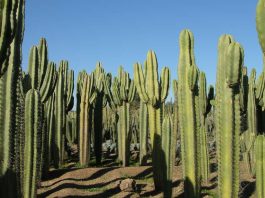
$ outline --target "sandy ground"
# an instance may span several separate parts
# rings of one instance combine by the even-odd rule
[[[128,167],[124,168],[115,166],[117,167],[91,168],[69,168],[51,171],[49,174],[49,179],[45,181],[42,181],[38,190],[38,197],[96,197],[149,197],[163,197],[162,192],[155,192],[152,177],[152,170],[151,166],[133,167]],[[240,197],[254,197],[255,185],[255,180],[251,179],[246,170],[246,168],[242,162],[240,165],[240,179],[241,183],[240,188]],[[174,197],[182,197],[183,193],[183,186],[181,166],[174,166],[173,185],[173,189]],[[210,196],[216,194],[217,186],[217,172],[212,172],[208,185],[204,185],[202,188],[202,197],[216,197],[214,196]],[[126,178],[132,178],[136,180],[137,186],[137,192],[121,192],[118,186],[118,181]],[[216,164],[211,164],[213,168]]]

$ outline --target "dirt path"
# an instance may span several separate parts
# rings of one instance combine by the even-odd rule
[[[123,168],[119,167],[91,168],[60,170],[52,171],[49,175],[49,180],[41,182],[41,186],[38,190],[38,197],[50,197],[48,198],[57,197],[120,197],[118,198],[127,197],[162,197],[162,193],[156,192],[154,190],[152,175],[152,168],[148,165],[143,167],[129,167]],[[241,172],[240,176],[241,180],[240,197],[254,197],[253,192],[255,189],[255,182],[249,178],[248,174],[244,171],[245,167],[241,164],[240,168]],[[174,197],[181,197],[183,190],[182,174],[181,166],[176,166],[174,169],[174,176],[173,189]],[[118,181],[127,178],[135,178],[137,185],[137,192],[132,193],[128,192],[121,192],[118,186]],[[207,192],[215,191],[217,186],[216,181],[216,173],[212,173],[211,176],[209,185],[202,187],[203,197],[212,197],[210,196],[206,196]]]

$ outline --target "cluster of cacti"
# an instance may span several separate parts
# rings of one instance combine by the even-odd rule
[[[210,170],[208,143],[208,129],[206,123],[209,112],[213,113],[216,133],[218,170],[218,197],[239,197],[239,162],[241,153],[251,177],[256,178],[256,189],[257,197],[265,197],[264,157],[265,139],[265,56],[265,0],[259,0],[257,7],[256,26],[264,60],[264,68],[256,82],[256,69],[252,70],[249,78],[244,63],[244,50],[230,35],[221,35],[218,45],[218,59],[215,94],[212,86],[207,90],[205,73],[200,71],[195,62],[193,33],[188,30],[181,31],[179,38],[178,80],[173,80],[174,103],[170,102],[166,103],[170,85],[170,72],[167,67],[163,68],[159,78],[156,54],[149,50],[143,69],[139,62],[134,65],[133,81],[121,66],[116,77],[112,78],[111,74],[105,72],[100,62],[96,66],[95,70],[88,74],[84,71],[80,72],[77,79],[76,102],[76,111],[71,111],[74,105],[74,71],[69,69],[68,61],[61,61],[57,70],[55,63],[48,61],[48,50],[46,40],[42,38],[38,46],[33,46],[30,51],[27,73],[23,72],[21,66],[21,49],[24,27],[24,0],[2,0],[0,11],[1,27],[0,48],[0,197],[36,197],[37,185],[48,172],[51,165],[57,168],[63,167],[66,150],[77,145],[80,166],[89,166],[93,157],[97,165],[102,162],[104,152],[109,149],[102,150],[104,141],[110,140],[117,145],[117,157],[124,167],[129,165],[132,149],[139,149],[139,165],[146,165],[151,149],[154,185],[157,190],[162,190],[165,197],[172,197],[173,168],[175,161],[177,136],[181,136],[181,156],[183,171],[184,197],[201,197],[201,184],[209,182]]]

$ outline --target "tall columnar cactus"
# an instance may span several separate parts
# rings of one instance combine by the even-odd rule
[[[147,108],[146,104],[142,101],[140,101],[139,123],[140,143],[140,154],[139,158],[140,162],[140,165],[146,165],[147,163],[147,158],[148,138],[148,115]]]
[[[84,79],[84,78],[87,74],[86,75],[86,71],[81,71],[83,72],[79,72],[77,80],[76,97],[76,125],[77,139],[78,151],[79,149],[79,139],[80,123],[80,106],[81,100],[82,90]]]
[[[144,76],[142,67],[139,63],[135,64],[134,69],[134,81],[139,95],[142,101],[147,104],[149,124],[151,144],[152,148],[152,158],[154,178],[155,187],[157,190],[162,189],[163,184],[162,183],[162,174],[160,166],[161,156],[161,132],[162,122],[161,118],[162,118],[163,109],[162,108],[168,94],[169,85],[170,79],[169,69],[166,67],[162,69],[162,74],[159,80],[158,75],[158,65],[156,56],[153,51],[149,51],[147,55],[146,67],[147,71],[146,72],[146,76]]]
[[[173,80],[173,89],[174,97],[173,112],[173,129],[176,136],[176,140],[177,139],[179,130],[179,125],[178,110],[178,84],[177,80]]]
[[[212,100],[214,95],[213,87],[210,87],[208,96],[207,98],[206,87],[206,80],[205,73],[201,72],[199,76],[199,116],[200,122],[199,137],[200,157],[199,155],[200,165],[200,170],[201,178],[203,182],[207,182],[209,177],[209,160],[207,135],[206,120],[207,114],[210,112],[211,108],[210,100]]]
[[[102,121],[103,115],[103,109],[106,105],[107,104],[107,100],[105,96],[104,87],[104,82],[106,79],[106,75],[104,70],[100,62],[98,62],[94,71],[93,70],[94,84],[94,88],[97,93],[97,96],[95,102],[94,100],[93,109],[93,114],[94,134],[94,149],[95,153],[96,161],[97,164],[101,163],[102,153],[102,135],[103,119]]]
[[[216,111],[215,109],[216,117],[216,129],[218,140],[218,175],[219,197],[237,197],[239,188],[239,136],[241,129],[240,102],[240,82],[244,56],[242,47],[237,43],[233,41],[231,36],[225,35],[219,39],[218,53],[219,51],[218,60],[216,91]]]
[[[66,61],[61,61],[60,64],[58,74],[58,79],[56,84],[55,99],[55,143],[53,147],[54,159],[54,164],[56,168],[62,166],[64,159],[64,146],[65,142],[66,122],[66,116],[68,112],[72,109],[74,103],[72,93],[73,95],[73,84],[74,78],[73,80],[74,73],[73,75],[73,70],[68,71],[68,62]]]
[[[41,162],[41,168],[38,178],[40,178],[42,170],[46,174],[48,170],[49,166],[48,155],[49,150],[48,139],[48,132],[47,123],[48,121],[46,109],[44,107],[45,104],[54,91],[56,82],[56,65],[52,62],[48,63],[48,50],[46,40],[42,38],[38,47],[34,46],[31,48],[30,52],[28,70],[28,74],[24,76],[23,80],[24,90],[25,94],[29,89],[33,88],[39,91],[43,107],[43,120],[42,118],[43,123],[42,136],[42,143],[41,141],[42,148],[41,155],[42,153]]]
[[[44,162],[46,166],[45,167],[44,169],[47,170],[49,169],[49,166],[52,159],[53,145],[54,147],[55,141],[54,143],[55,137],[55,132],[54,134],[55,128],[55,93],[53,93],[53,94],[48,100],[45,104],[45,109],[47,120],[47,139],[46,137],[47,150],[46,155],[47,155]]]
[[[69,112],[67,116],[66,131],[66,138],[69,144],[74,144],[76,141],[76,113],[74,112]]]
[[[23,160],[21,152],[21,148],[23,148],[24,129],[23,124],[24,99],[21,90],[21,80],[22,76],[21,67],[21,53],[24,28],[24,0],[6,0],[1,1],[0,18],[1,22],[0,47],[0,154],[1,158],[0,167],[0,197],[17,197],[21,195],[20,185],[21,185],[20,179],[23,178],[21,167],[23,167]]]
[[[135,91],[136,89],[133,80],[131,80],[128,73],[124,71],[122,67],[120,67],[119,70],[119,74],[118,78],[114,78],[112,90],[113,98],[114,103],[118,106],[119,110],[119,121],[120,125],[118,133],[118,143],[119,147],[120,159],[122,162],[124,167],[129,165],[130,140],[130,104],[133,100],[135,95]]]
[[[25,100],[25,143],[23,157],[24,155],[24,162],[23,193],[23,197],[27,197],[32,198],[36,197],[37,192],[38,172],[40,171],[41,155],[41,140],[42,134],[41,136],[42,128],[42,109],[40,97],[39,93],[36,90],[32,89],[27,92]]]
[[[255,175],[255,168],[254,163],[255,159],[254,150],[254,144],[257,133],[257,102],[255,101],[259,101],[256,98],[256,84],[255,86],[256,73],[255,69],[252,69],[250,77],[248,87],[248,91],[247,98],[248,96],[247,103],[247,129],[241,136],[241,138],[243,149],[242,148],[243,153],[243,157],[246,164],[248,168],[249,174],[253,176]]]
[[[2,0],[1,3],[0,18],[1,22],[0,33],[1,31],[0,38],[0,78],[5,73],[9,65],[9,56],[11,55],[12,45],[19,51],[22,43],[24,31],[24,7],[25,1],[23,0]]]
[[[164,197],[168,198],[172,197],[172,187],[173,171],[175,159],[176,136],[175,132],[173,128],[172,120],[170,116],[165,116],[162,126],[162,146],[161,144],[162,151],[162,162],[161,160],[162,165],[161,169],[164,171],[163,178],[163,191]]]
[[[265,145],[265,138],[264,134],[262,135],[258,135],[255,141],[255,149],[256,167],[256,194],[257,198],[261,198],[265,197],[265,180],[264,182],[265,174],[265,157],[264,153]]]
[[[92,73],[91,76],[87,75],[88,74],[83,74],[84,76],[82,84],[82,86],[78,88],[80,88],[81,97],[80,104],[80,110],[79,125],[80,123],[79,130],[80,128],[79,135],[79,157],[80,165],[82,166],[86,166],[89,164],[90,156],[90,148],[92,124],[91,113],[92,104],[94,101],[96,97],[97,93],[95,92],[94,85],[94,78]]]
[[[180,51],[178,67],[178,96],[179,118],[181,138],[181,142],[182,146],[181,149],[182,153],[184,184],[184,189],[185,197],[199,197],[200,195],[199,166],[198,151],[197,147],[199,142],[198,137],[197,125],[198,125],[196,117],[195,100],[195,96],[198,97],[198,87],[197,83],[199,70],[195,64],[194,51],[194,41],[193,34],[189,30],[185,30],[181,32],[179,39],[180,47]]]
[[[55,129],[54,134],[55,132],[54,139],[55,139],[53,147],[53,156],[54,166],[57,168],[61,167],[63,163],[63,154],[64,140],[63,142],[65,127],[65,113],[66,115],[65,108],[65,103],[64,86],[65,88],[64,79],[65,75],[64,77],[62,70],[59,69],[58,78],[56,86],[55,95]]]

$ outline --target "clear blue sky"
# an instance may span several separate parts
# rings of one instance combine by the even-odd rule
[[[196,63],[200,69],[206,72],[208,83],[215,83],[217,55],[217,45],[219,36],[225,33],[232,34],[236,40],[242,44],[245,50],[245,64],[250,68],[255,67],[260,74],[262,66],[262,53],[258,42],[255,24],[255,13],[257,0],[224,0],[220,1],[210,0],[121,0],[26,0],[26,20],[23,47],[23,69],[27,67],[29,50],[31,46],[38,43],[40,37],[46,37],[49,48],[49,59],[57,63],[62,59],[69,60],[71,68],[75,70],[75,76],[81,70],[85,69],[89,72],[93,70],[97,61],[101,60],[106,71],[116,75],[118,66],[121,65],[132,74],[133,70],[133,64],[138,61],[143,62],[149,49],[153,49],[157,55],[160,70],[163,66],[169,66],[171,71],[171,79],[177,78],[178,46],[178,37],[181,30],[187,28],[193,32],[195,37],[195,51]]]

